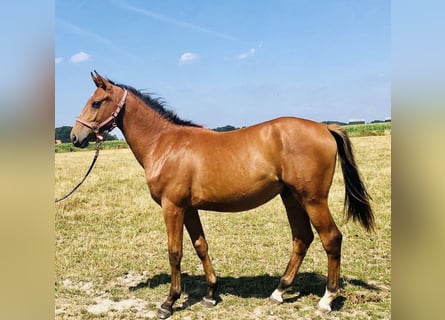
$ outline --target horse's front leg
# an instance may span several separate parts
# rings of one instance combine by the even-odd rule
[[[168,239],[168,252],[171,269],[171,283],[169,295],[166,300],[161,306],[158,312],[160,319],[165,319],[171,316],[173,312],[173,305],[179,298],[181,294],[181,271],[180,266],[183,253],[183,233],[184,213],[184,209],[176,206],[169,201],[163,201],[162,204],[163,215],[165,221]]]

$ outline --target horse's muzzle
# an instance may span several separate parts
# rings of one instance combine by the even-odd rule
[[[71,142],[72,142],[74,146],[78,147],[83,148],[87,147],[89,143],[89,139],[88,136],[82,139],[79,139],[75,134],[71,134]]]

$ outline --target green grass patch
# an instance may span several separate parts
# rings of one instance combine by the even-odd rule
[[[391,122],[386,122],[384,123],[363,124],[353,125],[348,125],[344,126],[345,129],[348,133],[350,137],[367,136],[378,136],[387,135],[391,134]]]

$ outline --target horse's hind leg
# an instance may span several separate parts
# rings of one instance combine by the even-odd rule
[[[184,222],[187,230],[189,234],[193,245],[195,249],[198,256],[202,262],[206,278],[207,284],[207,293],[202,301],[203,305],[210,307],[216,305],[216,301],[215,292],[217,285],[217,279],[210,258],[208,254],[208,246],[199,216],[198,211],[194,209],[191,209],[186,212]]]
[[[331,311],[331,303],[337,296],[340,285],[340,265],[341,251],[342,235],[335,223],[330,212],[327,202],[327,199],[316,201],[312,199],[305,204],[305,208],[313,225],[319,234],[322,244],[326,252],[328,260],[328,270],[326,290],[324,295],[318,303],[317,307],[320,311],[327,312]]]
[[[284,274],[281,278],[278,286],[270,297],[270,301],[279,303],[283,302],[282,296],[285,290],[291,286],[294,280],[299,268],[314,237],[310,224],[309,217],[304,209],[292,195],[290,191],[286,189],[281,194],[282,199],[285,206],[292,232],[293,248],[291,256]]]

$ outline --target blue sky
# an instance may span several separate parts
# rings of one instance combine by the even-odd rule
[[[361,118],[369,121],[391,117],[390,45],[390,0],[347,1],[314,0],[236,1],[182,1],[176,0],[154,1],[118,0],[98,1],[69,1],[55,0],[55,63],[56,97],[55,126],[72,125],[95,87],[88,73],[94,69],[112,80],[145,90],[163,98],[179,116],[211,128],[227,125],[244,126],[282,116],[294,116],[312,119],[317,121],[330,120],[348,121],[354,118]]]

